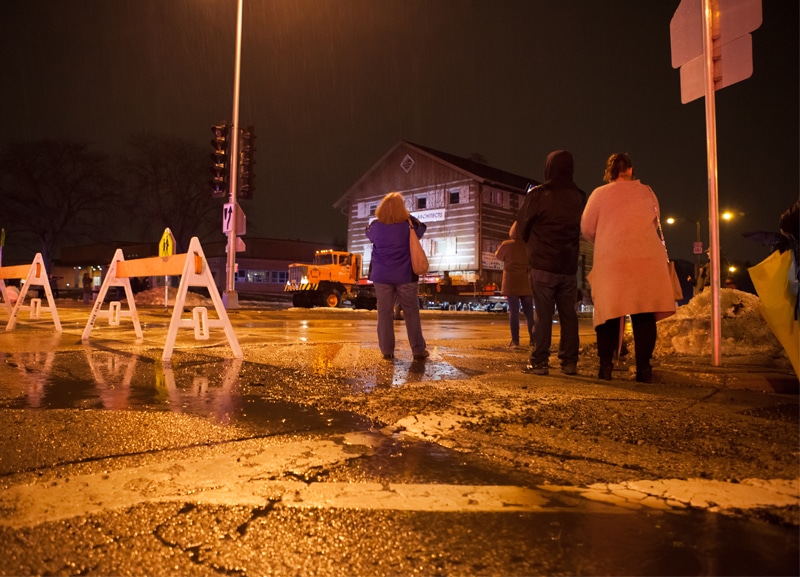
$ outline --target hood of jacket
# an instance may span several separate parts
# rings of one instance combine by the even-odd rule
[[[558,150],[550,153],[546,159],[544,172],[545,184],[558,185],[573,184],[574,161],[571,153],[564,150]]]

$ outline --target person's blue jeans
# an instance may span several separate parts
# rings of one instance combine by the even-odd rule
[[[533,333],[533,350],[530,357],[531,364],[535,366],[548,366],[552,334],[552,327],[554,308],[558,311],[560,327],[560,338],[558,356],[562,367],[571,364],[577,364],[579,353],[579,329],[576,309],[577,293],[577,278],[575,274],[566,275],[531,268],[529,275],[532,287],[535,306],[535,323]]]
[[[376,294],[378,319],[377,324],[378,342],[381,353],[385,355],[393,355],[395,347],[395,333],[394,312],[395,300],[402,311],[412,355],[422,355],[426,350],[426,342],[422,333],[419,309],[418,282],[396,284],[380,283],[374,283]]]
[[[533,297],[529,295],[525,296],[507,295],[510,331],[512,344],[516,345],[520,345],[520,325],[519,312],[521,303],[524,316],[527,321],[527,333],[529,338],[529,342],[532,343],[533,339],[532,333],[534,325]]]

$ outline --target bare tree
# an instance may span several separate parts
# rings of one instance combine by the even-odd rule
[[[210,152],[189,141],[150,134],[137,134],[130,138],[130,153],[122,163],[125,180],[129,189],[127,196],[129,212],[136,215],[142,232],[157,240],[165,227],[169,227],[176,240],[176,250],[185,250],[194,235],[203,240],[221,228],[222,211],[220,203],[212,198],[210,183]]]
[[[46,266],[50,269],[57,250],[66,242],[105,236],[110,224],[103,222],[104,211],[116,200],[115,183],[110,175],[107,157],[90,152],[88,144],[61,140],[43,140],[39,141],[7,143],[0,153],[3,169],[0,176],[0,224],[8,230],[9,238],[30,243],[32,252],[41,252]],[[38,244],[38,250],[32,250]]]

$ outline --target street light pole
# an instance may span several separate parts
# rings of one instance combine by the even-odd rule
[[[694,293],[698,294],[702,287],[698,288],[697,284],[699,279],[701,255],[702,249],[701,252],[695,252],[695,260]],[[695,247],[702,247],[701,234],[701,229],[700,220],[695,220],[694,222],[696,227],[695,242]],[[693,248],[693,252],[697,250],[697,248]]]
[[[238,309],[238,296],[235,290],[235,262],[238,212],[237,197],[239,159],[238,155],[239,133],[239,101],[241,57],[243,0],[238,0],[234,81],[232,123],[230,133],[231,142],[230,153],[230,201],[233,213],[230,229],[228,234],[226,280],[226,288],[222,296],[225,309]]]
[[[695,225],[695,242],[693,246],[693,252],[695,255],[695,260],[694,277],[695,285],[693,291],[693,295],[698,293],[697,283],[699,279],[700,269],[700,262],[702,249],[700,248],[701,252],[698,252],[698,247],[702,247],[701,234],[701,229],[700,220],[688,218],[689,217],[669,217],[665,220],[669,224],[674,224],[677,220],[679,218]]]

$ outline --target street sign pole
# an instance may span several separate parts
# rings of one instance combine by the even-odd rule
[[[159,257],[169,257],[174,254],[175,240],[174,236],[169,228],[166,228],[159,242]],[[168,310],[169,279],[169,275],[165,275],[164,283],[165,285],[165,309]]]
[[[712,0],[702,0],[703,4],[702,22],[703,34],[704,58],[706,137],[708,181],[708,193],[711,279],[712,301],[711,327],[712,345],[712,363],[715,367],[720,365],[721,318],[720,303],[720,286],[719,249],[717,157],[714,66],[713,57],[712,10]]]
[[[241,63],[242,23],[242,10],[243,0],[238,0],[237,15],[236,48],[234,82],[232,124],[230,132],[231,143],[230,154],[230,202],[233,207],[233,213],[236,214],[238,177],[239,110],[240,73]],[[226,287],[222,297],[226,309],[238,309],[238,296],[235,290],[235,261],[237,232],[236,227],[236,219],[234,216],[228,236],[226,282]]]
[[[761,25],[761,0],[681,0],[670,24],[672,67],[681,69],[681,97],[683,104],[705,95],[707,164],[708,178],[709,232],[710,239],[709,256],[711,271],[712,309],[711,328],[713,365],[719,367],[721,329],[719,236],[715,91],[750,77],[752,73],[752,47],[749,33]]]

